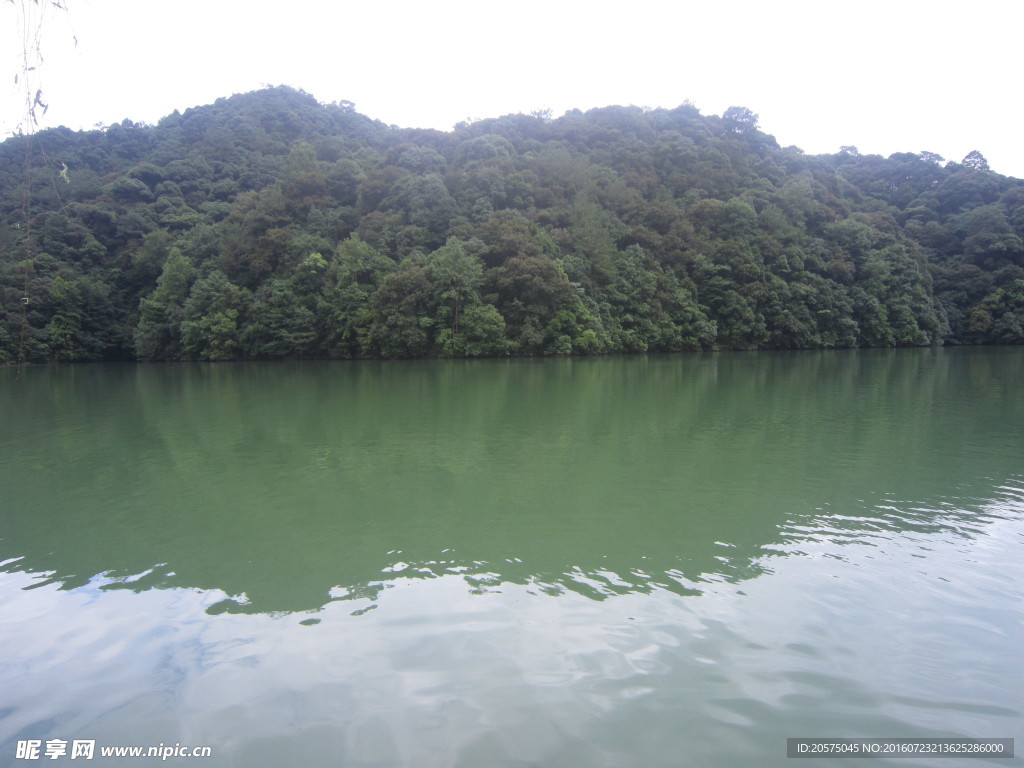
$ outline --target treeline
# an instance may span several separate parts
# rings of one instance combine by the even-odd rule
[[[274,87],[170,115],[154,126],[124,122],[99,131],[50,130],[0,144],[0,362],[133,359],[184,360],[597,354],[718,348],[766,349],[1024,342],[1024,182],[992,172],[979,152],[948,164],[932,153],[862,156],[851,146],[834,155],[810,156],[761,132],[751,111],[733,107],[720,116],[704,116],[690,104],[671,110],[613,106],[559,117],[515,115],[460,125],[450,132],[393,128],[360,115],[349,103],[322,105],[304,92]]]

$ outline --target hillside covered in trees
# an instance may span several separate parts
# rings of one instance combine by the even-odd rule
[[[173,114],[153,126],[126,122],[86,133],[57,128],[0,144],[0,361],[193,360],[590,354],[708,349],[781,349],[1024,342],[1024,181],[996,174],[977,151],[954,163],[930,153],[862,156],[851,146],[834,155],[810,156],[758,130],[755,114],[741,107],[708,117],[689,104],[672,110],[614,106],[560,117],[513,115],[458,126],[451,132],[402,129],[371,120],[346,103],[323,105],[302,91],[275,87]]]

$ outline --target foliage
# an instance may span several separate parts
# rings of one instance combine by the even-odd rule
[[[979,151],[951,164],[931,152],[873,156],[846,146],[834,155],[809,156],[762,133],[751,110],[732,106],[721,116],[703,116],[692,104],[672,110],[610,107],[562,116],[514,115],[458,125],[452,133],[390,128],[359,114],[348,104],[321,105],[304,92],[273,87],[170,115],[154,126],[123,122],[101,131],[48,130],[0,143],[0,362],[117,359],[181,360],[598,354],[719,348],[802,348],[1024,342],[1024,182],[994,173]]]

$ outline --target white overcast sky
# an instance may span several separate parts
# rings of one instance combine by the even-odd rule
[[[758,112],[761,126],[784,146],[795,145],[810,153],[836,152],[841,145],[856,145],[862,153],[934,152],[954,161],[978,148],[997,172],[1024,178],[1024,105],[1022,101],[1024,0],[929,0],[699,0],[609,2],[570,0],[434,0],[277,0],[64,0],[69,12],[48,11],[43,27],[44,64],[37,74],[50,107],[44,124],[86,128],[128,119],[154,123],[163,115],[268,84],[302,88],[323,102],[350,100],[362,114],[399,126],[450,129],[457,121],[549,108],[554,114],[615,104],[672,108],[689,99],[705,114],[719,114],[733,104]],[[8,136],[25,113],[14,82],[24,48],[16,33],[18,9],[32,1],[0,2],[0,62],[5,68],[0,130]]]

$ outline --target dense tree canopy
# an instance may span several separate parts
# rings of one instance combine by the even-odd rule
[[[612,107],[563,115],[512,115],[457,126],[453,132],[391,128],[361,115],[348,103],[322,105],[301,91],[275,87],[173,114],[151,127],[126,121],[99,131],[50,130],[0,144],[0,362],[117,359],[181,360],[597,354],[713,348],[803,348],[1024,342],[1024,182],[993,173],[979,151],[950,164],[931,152],[875,157],[845,146],[835,155],[809,156],[762,133],[751,110],[733,106],[721,117],[703,115],[689,103],[673,110]]]

